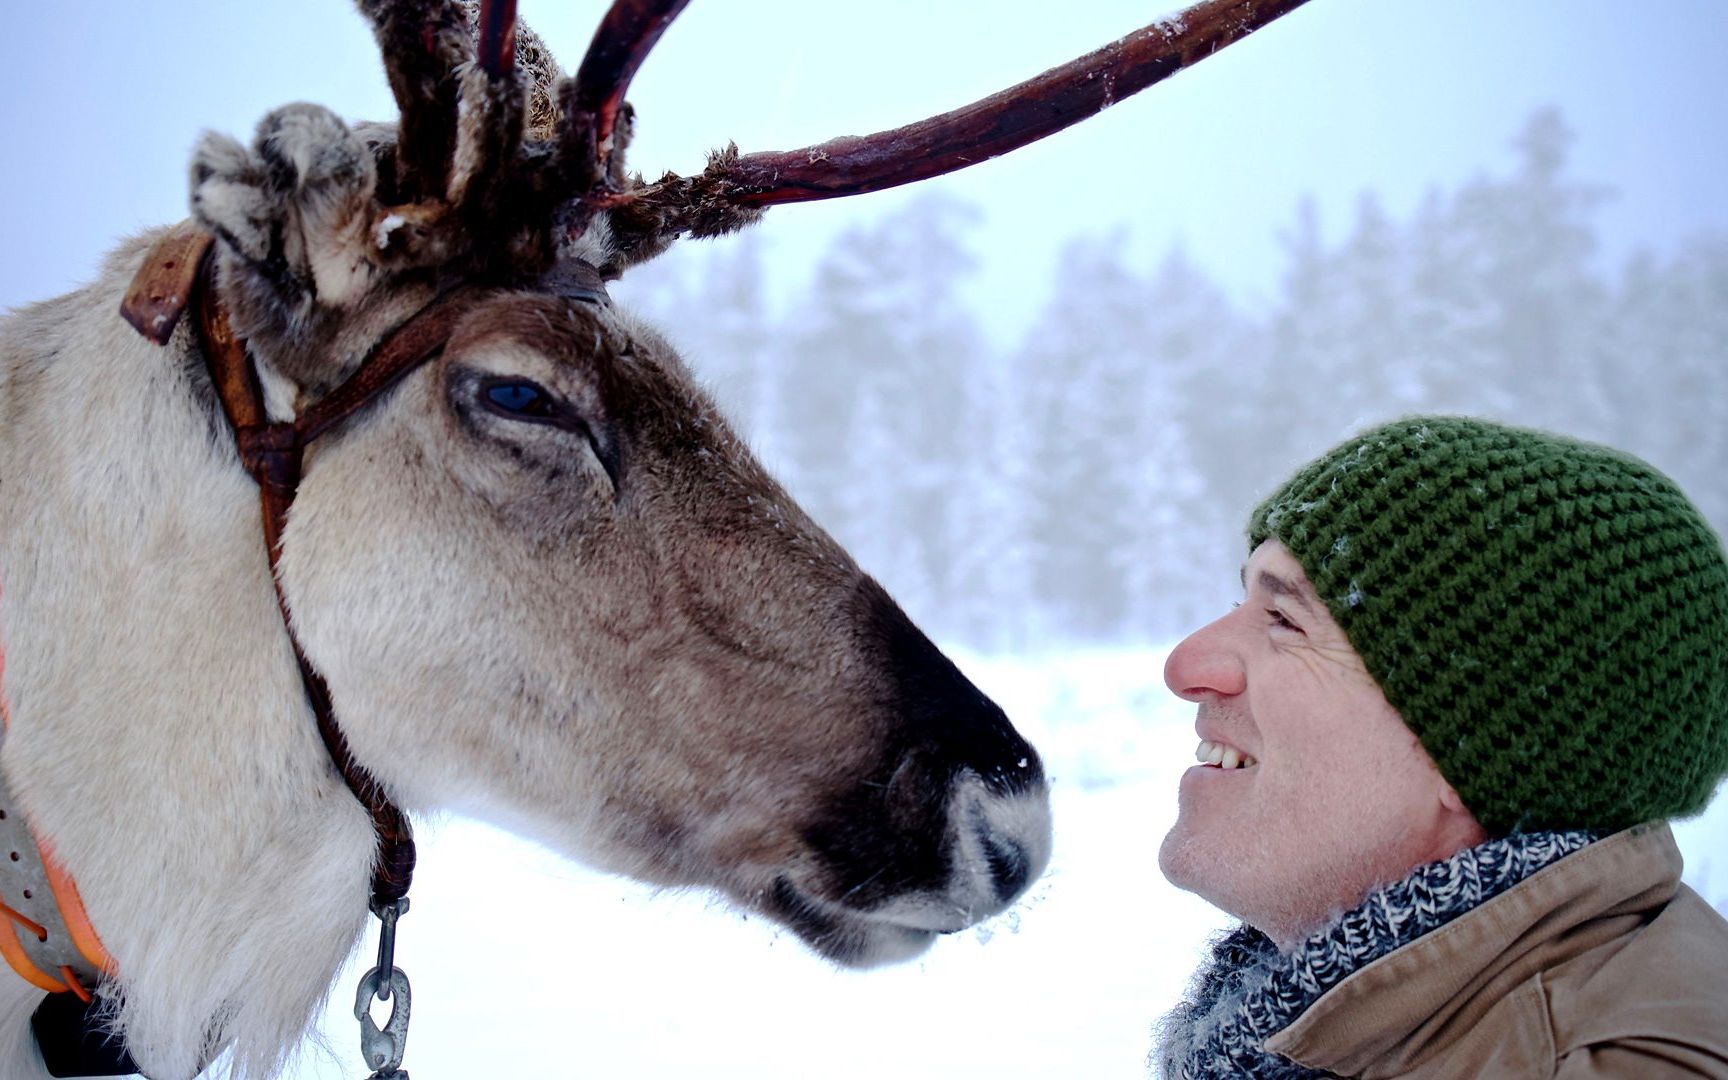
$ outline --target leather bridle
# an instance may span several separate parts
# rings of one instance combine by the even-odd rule
[[[121,305],[121,315],[146,338],[166,346],[188,306],[196,312],[191,329],[234,439],[240,463],[258,485],[262,531],[278,605],[324,746],[351,793],[368,812],[378,843],[370,885],[370,908],[383,924],[378,965],[362,977],[355,1016],[362,1019],[362,1051],[379,1075],[390,1075],[400,1060],[407,1024],[408,981],[392,964],[396,921],[405,910],[417,855],[408,818],[371,773],[357,761],[335,717],[328,686],[300,647],[278,571],[284,527],[299,485],[306,446],[378,398],[421,365],[439,355],[457,324],[489,291],[469,283],[446,288],[380,340],[346,382],[287,422],[270,420],[258,374],[244,340],[235,333],[217,287],[218,262],[212,237],[188,221],[164,234],[148,251]],[[39,1045],[67,1065],[58,1075],[85,1075],[135,1069],[124,1047],[105,1039],[88,1002],[66,1006],[58,1000],[71,995],[51,994],[33,1020]],[[532,285],[538,291],[592,303],[607,303],[604,281],[593,265],[569,258]],[[366,1014],[373,997],[387,1002],[395,992],[402,998],[385,1029],[377,1029]]]
[[[261,387],[244,342],[234,332],[216,291],[213,251],[203,256],[194,289],[198,334],[213,385],[232,431],[242,465],[259,486],[262,529],[279,606],[323,744],[353,795],[368,810],[379,845],[371,885],[371,907],[376,914],[401,900],[410,888],[416,857],[410,822],[372,774],[356,760],[335,717],[328,687],[299,646],[278,572],[282,533],[301,478],[305,447],[400,381],[404,376],[439,353],[459,318],[470,308],[473,294],[462,287],[442,293],[384,338],[346,382],[290,421],[271,422],[267,414]]]
[[[396,385],[404,376],[439,353],[458,320],[472,305],[475,291],[461,286],[442,292],[382,339],[345,383],[289,421],[270,421],[259,381],[244,340],[235,333],[216,289],[216,253],[206,234],[176,231],[152,248],[122,311],[135,328],[164,344],[184,306],[196,308],[195,332],[215,391],[233,435],[241,464],[258,485],[263,536],[279,607],[323,743],[349,790],[368,812],[379,844],[370,893],[372,911],[380,913],[403,899],[410,886],[416,859],[410,822],[373,775],[356,760],[335,716],[328,687],[300,646],[278,572],[283,530],[301,478],[304,452],[313,441]],[[162,278],[177,280],[177,287],[163,287]]]
[[[196,308],[196,334],[214,388],[234,437],[240,461],[259,487],[263,536],[281,613],[325,747],[353,795],[369,812],[380,845],[370,891],[375,914],[401,900],[409,889],[416,855],[408,820],[366,768],[356,760],[335,718],[327,685],[305,655],[293,631],[291,615],[277,571],[286,516],[298,490],[305,447],[384,393],[417,367],[439,354],[456,324],[484,291],[464,284],[446,289],[386,335],[339,388],[289,421],[271,422],[245,341],[236,335],[216,289],[216,257],[211,236],[187,222],[167,233],[150,249],[122,304],[122,314],[142,335],[166,345],[186,307]],[[592,302],[605,302],[604,282],[593,266],[574,259],[562,261],[536,284],[543,291]]]

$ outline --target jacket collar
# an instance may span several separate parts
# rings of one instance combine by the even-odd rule
[[[1398,1073],[1431,1056],[1476,1023],[1494,1002],[1532,976],[1628,932],[1677,894],[1683,859],[1666,823],[1651,823],[1616,833],[1552,864],[1466,914],[1352,973],[1266,1042],[1264,1048],[1312,1068],[1345,1075]]]
[[[1595,840],[1592,832],[1530,832],[1493,840],[1417,868],[1401,880],[1384,885],[1287,952],[1280,952],[1264,934],[1244,924],[1218,939],[1183,1003],[1160,1024],[1159,1052],[1166,1073],[1188,1077],[1232,1076],[1307,1077],[1323,1075],[1267,1050],[1269,1040],[1352,974],[1441,928]]]

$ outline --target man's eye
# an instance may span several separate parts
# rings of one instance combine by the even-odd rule
[[[1302,632],[1301,628],[1292,622],[1279,609],[1265,609],[1272,626],[1293,631],[1298,633]]]
[[[484,392],[487,400],[498,412],[517,416],[535,418],[551,417],[553,410],[550,396],[538,385],[525,381],[513,381],[494,384],[486,388]]]

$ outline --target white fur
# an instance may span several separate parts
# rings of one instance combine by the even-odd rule
[[[134,243],[87,290],[16,313],[0,335],[0,410],[0,637],[6,650],[5,688],[14,718],[2,766],[32,821],[74,873],[105,946],[124,962],[119,1021],[136,1059],[157,1080],[191,1077],[212,1047],[232,1041],[236,1072],[268,1075],[298,1041],[363,926],[372,832],[363,811],[343,788],[306,717],[294,662],[280,625],[261,544],[254,489],[188,393],[178,366],[185,362],[184,330],[168,350],[149,345],[111,314],[140,252]],[[11,1080],[45,1076],[17,1023],[5,1024],[0,1073]],[[0,975],[0,1022],[27,1016],[41,994],[8,974]]]

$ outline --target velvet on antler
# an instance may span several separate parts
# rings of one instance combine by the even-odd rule
[[[360,10],[372,23],[399,113],[394,176],[382,177],[384,197],[406,203],[443,197],[454,150],[459,109],[458,86],[451,74],[473,60],[473,43],[464,9],[454,0],[360,0]]]
[[[425,267],[481,278],[532,278],[549,268],[557,253],[552,234],[555,203],[563,198],[545,176],[550,156],[543,147],[524,148],[529,105],[528,83],[516,59],[520,45],[514,0],[482,0],[477,9],[454,0],[359,0],[360,10],[372,23],[401,116],[393,156],[380,161],[377,201],[370,224],[380,262],[398,269]]]
[[[476,18],[456,0],[360,0],[361,9],[373,22],[402,115],[393,182],[380,182],[380,195],[400,200],[377,214],[381,238],[407,227],[399,257],[417,263],[459,264],[471,272],[532,277],[545,273],[605,219],[603,271],[609,276],[662,250],[678,236],[715,236],[751,223],[769,205],[859,194],[926,179],[985,161],[1072,125],[1230,45],[1307,0],[1205,0],[1060,67],[971,105],[899,128],[863,137],[843,137],[799,150],[740,154],[734,146],[713,154],[704,172],[690,177],[668,174],[650,185],[626,174],[623,161],[634,118],[624,96],[645,58],[689,0],[613,0],[576,74],[558,87],[553,131],[524,135],[525,83],[516,65],[517,33],[515,0],[482,0]]]

